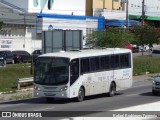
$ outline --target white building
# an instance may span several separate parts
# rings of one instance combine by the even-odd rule
[[[160,21],[160,0],[144,0],[144,9],[146,18],[144,19],[149,20],[156,20]],[[137,18],[141,17],[142,13],[142,0],[129,0],[129,7],[128,5],[129,13],[130,17]]]
[[[25,10],[7,2],[3,0],[1,0],[0,3],[0,21],[3,21],[5,24],[0,31],[0,49],[19,50],[26,50],[31,53],[34,49],[37,49],[41,47],[41,43],[40,39],[37,39],[35,26],[36,22],[36,18],[35,14],[28,14]]]

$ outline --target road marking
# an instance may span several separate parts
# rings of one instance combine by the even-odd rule
[[[129,95],[125,95],[128,96],[136,96],[140,94],[127,94]]]
[[[2,104],[4,105],[0,104],[0,108],[5,108],[9,107],[20,106],[24,104],[13,104],[7,105],[9,104],[6,105]]]
[[[33,110],[34,111],[43,111],[48,110],[55,109],[55,107],[49,107],[51,108],[46,108]]]

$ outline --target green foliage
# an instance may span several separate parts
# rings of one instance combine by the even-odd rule
[[[88,36],[87,37],[87,44],[90,44],[94,46],[92,47],[99,47],[97,46],[102,47],[124,47],[124,44],[130,42],[135,41],[135,38],[133,33],[127,30],[125,31],[124,29],[120,28],[109,28],[104,31],[98,32],[96,32],[98,31],[94,32]]]
[[[0,23],[0,30],[4,24],[1,20]]]
[[[152,57],[146,56],[142,56],[140,57],[135,57],[133,61],[134,62],[133,65],[134,65],[133,68],[133,74],[135,75],[139,75],[147,73],[145,72],[154,73],[159,73],[160,71],[159,67],[160,69],[160,64],[159,60],[160,62],[160,57]]]
[[[87,44],[90,44],[95,47],[100,46],[100,47],[104,47],[105,45],[104,46],[106,38],[105,37],[105,32],[103,31],[99,32],[95,31],[93,33],[87,36],[87,42],[86,40]]]
[[[149,26],[137,26],[139,27],[135,27],[134,30],[135,36],[136,34],[137,41],[136,41],[138,45],[141,45],[148,44],[150,47],[153,46],[154,43],[158,44],[159,43],[160,33],[160,32],[153,27]]]
[[[144,44],[151,46],[156,43],[157,45],[160,41],[160,31],[156,30],[154,27],[148,26],[138,26],[133,28],[132,27],[132,31],[130,30],[126,30],[122,28],[109,28],[103,31],[97,32],[99,31],[94,32],[88,36],[87,37],[87,44],[91,44],[94,47],[124,47],[124,44],[129,42],[130,43],[140,45],[146,45]]]
[[[0,68],[0,91],[11,91],[16,89],[17,87],[17,79],[20,78],[30,77],[31,76],[30,73],[30,64],[16,64],[14,65],[6,65],[8,66],[4,68]]]

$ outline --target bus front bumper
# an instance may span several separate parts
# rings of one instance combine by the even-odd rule
[[[48,97],[61,98],[69,98],[68,93],[67,95],[67,91],[59,92],[43,91],[35,90],[34,91],[34,96],[37,97]]]

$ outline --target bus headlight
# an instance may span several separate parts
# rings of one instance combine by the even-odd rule
[[[65,87],[60,88],[60,92],[65,91],[68,89],[68,86],[63,86]]]
[[[41,90],[40,87],[39,87],[35,85],[34,84],[34,89],[40,91]]]

